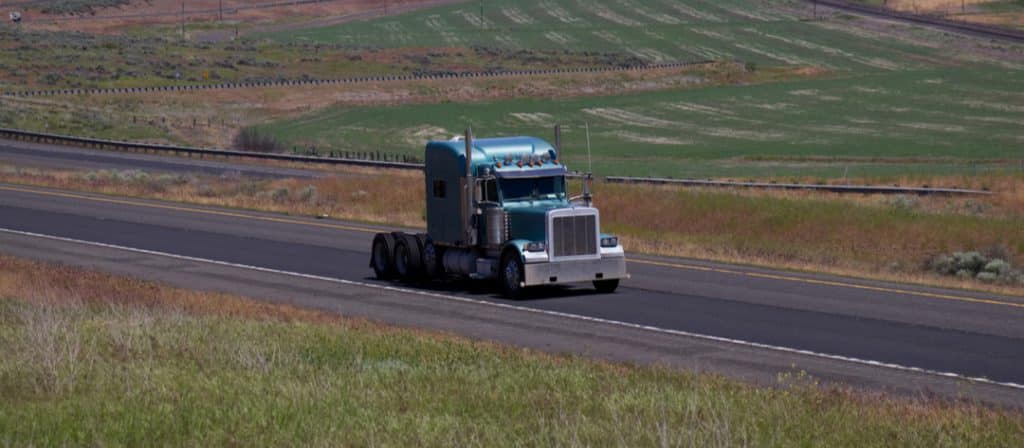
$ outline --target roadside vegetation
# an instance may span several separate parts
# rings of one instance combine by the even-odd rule
[[[993,189],[993,196],[960,198],[874,195],[848,196],[824,193],[697,189],[597,183],[595,193],[605,230],[619,235],[630,252],[708,259],[952,287],[971,288],[1014,294],[1024,293],[1024,225],[1024,175],[951,178],[905,178],[904,183],[923,182],[934,185]],[[219,176],[152,174],[142,171],[54,171],[0,166],[0,181],[118,195],[412,227],[424,227],[423,176],[416,172],[340,168],[322,179],[253,179],[229,173]],[[951,263],[955,252],[976,252],[986,261],[964,265]],[[997,259],[1006,264],[997,263],[986,270],[987,264]]]
[[[316,43],[302,41],[283,43],[247,38],[215,42],[180,39],[174,29],[158,27],[120,35],[99,34],[80,32],[19,30],[0,26],[0,90],[9,91],[209,84],[340,78],[394,74],[439,74],[470,71],[533,69],[560,67],[597,67],[640,64],[642,60],[629,54],[561,49],[518,50],[463,46],[459,47],[388,49]]]
[[[941,70],[890,73],[851,78],[831,73],[806,76],[768,77],[765,82],[709,83],[715,74],[691,71],[693,86],[613,95],[574,97],[553,101],[523,98],[477,102],[411,104],[401,108],[342,105],[258,126],[287,143],[327,150],[343,149],[360,151],[387,148],[420,155],[425,139],[447,139],[471,125],[477,135],[524,135],[549,136],[555,123],[563,124],[565,146],[561,157],[577,170],[585,168],[587,159],[584,123],[590,124],[594,170],[601,175],[660,176],[682,178],[765,178],[818,177],[827,178],[911,175],[987,174],[999,170],[1024,170],[1019,149],[1024,138],[1023,75],[999,69],[961,69],[954,71]],[[957,91],[936,96],[935,89]],[[736,75],[741,79],[758,79],[753,75]]]
[[[827,76],[825,72],[797,67],[760,68],[750,71],[743,64],[718,63],[706,65],[633,72],[587,73],[525,77],[378,82],[331,86],[278,87],[254,89],[231,89],[173,93],[154,93],[77,96],[72,103],[61,97],[0,97],[0,126],[70,135],[127,140],[159,142],[224,148],[233,146],[233,136],[250,126],[264,133],[274,131],[273,137],[293,149],[324,152],[341,151],[357,152],[378,151],[412,156],[426,139],[437,136],[450,139],[444,129],[420,125],[398,131],[399,138],[379,144],[377,129],[367,128],[366,139],[355,146],[333,141],[334,135],[325,133],[329,127],[307,128],[308,137],[298,137],[298,131],[278,132],[278,126],[265,126],[267,122],[287,122],[300,117],[318,119],[307,114],[329,107],[378,107],[390,113],[398,106],[420,104],[443,104],[455,101],[472,104],[517,98],[571,98],[597,94],[649,92],[667,89],[695,89],[719,86],[757,84]]]
[[[58,15],[67,14],[89,14],[94,13],[99,9],[116,7],[128,4],[130,0],[43,0],[30,2],[31,7],[38,9],[42,14],[54,14]]]
[[[718,61],[709,67],[645,74],[571,75],[546,77],[211,91],[186,93],[10,99],[0,99],[0,126],[104,137],[228,147],[239,131],[251,129],[272,136],[282,147],[307,153],[372,152],[418,156],[426,139],[449,137],[472,125],[479,135],[548,134],[553,123],[565,124],[566,160],[578,168],[585,159],[582,125],[591,124],[595,170],[603,175],[785,180],[792,177],[847,178],[911,174],[933,175],[996,174],[1018,168],[1024,110],[1019,105],[1024,59],[1021,45],[955,36],[939,31],[837,13],[806,21],[810,11],[803,3],[687,0],[653,3],[601,0],[584,7],[570,0],[520,0],[479,10],[462,3],[437,6],[402,14],[346,23],[325,22],[302,16],[270,19],[267,33],[207,40],[203,36],[221,25],[197,26],[181,36],[175,26],[125,27],[120,34],[0,29],[0,89],[7,91],[43,88],[141,86],[343,77],[376,74],[437,74],[463,71],[615,66],[672,61]]]
[[[970,22],[989,25],[997,25],[1010,28],[1024,29],[1024,3],[1020,0],[858,0],[875,6],[882,6],[899,11],[932,16],[940,16],[953,20]]]
[[[67,267],[24,261],[0,255],[0,428],[0,443],[7,445],[316,445],[519,446],[524,445],[733,446],[1010,446],[1024,438],[1024,418],[1017,412],[963,402],[896,397],[820,385],[799,372],[781,373],[775,387],[757,387],[709,374],[695,374],[667,368],[611,364],[578,357],[557,356],[443,335],[389,327],[335,315],[258,302],[224,294],[199,292]]]

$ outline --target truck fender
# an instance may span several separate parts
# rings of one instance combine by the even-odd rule
[[[510,240],[505,243],[502,247],[500,253],[499,261],[504,258],[507,253],[513,252],[519,257],[520,261],[525,261],[523,254],[523,247],[527,242],[524,240]]]

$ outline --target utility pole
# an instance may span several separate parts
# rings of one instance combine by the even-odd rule
[[[185,5],[184,0],[182,0],[181,5],[181,38],[183,42],[185,39]]]
[[[223,0],[219,0],[219,17],[220,21],[223,21]]]

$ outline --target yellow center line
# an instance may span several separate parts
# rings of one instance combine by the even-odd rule
[[[628,262],[681,269],[732,274],[758,278],[762,278],[840,287],[917,296],[926,298],[1006,306],[1020,308],[1024,308],[1024,303],[1009,302],[997,300],[911,290],[864,285],[835,281],[811,279],[792,276],[740,271],[695,265],[662,262],[645,260],[632,259]]]
[[[909,295],[936,299],[1024,308],[1024,303],[1019,303],[963,296],[864,285],[835,281],[821,280],[781,275],[742,271],[686,264],[630,259],[630,263],[644,264],[678,269],[702,271],[813,284]],[[86,195],[6,186],[0,186],[0,190],[11,191],[108,203],[152,208],[263,221],[371,233],[379,232],[379,230],[363,227],[335,224],[312,222],[294,219],[270,217],[223,211],[187,207],[90,196]]]
[[[316,227],[374,233],[380,231],[374,229],[352,226],[304,221],[295,219],[281,218],[253,215],[223,211],[212,210],[170,205],[149,203],[109,198],[103,198],[78,194],[48,191],[14,187],[0,186],[0,190],[20,192],[51,196],[86,200],[98,202],[153,208],[203,214],[249,219],[254,220],[311,226]]]

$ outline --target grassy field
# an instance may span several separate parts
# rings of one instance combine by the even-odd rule
[[[585,169],[584,121],[591,125],[595,172],[606,175],[697,177],[859,177],[871,175],[981,173],[1003,170],[1023,170],[1024,126],[1024,73],[990,69],[936,69],[735,86],[665,91],[616,96],[557,99],[523,99],[472,104],[458,103],[427,104],[396,107],[339,107],[296,118],[267,124],[258,128],[291,144],[328,149],[372,150],[386,148],[421,155],[425,139],[447,139],[471,125],[478,136],[507,135],[536,135],[548,138],[554,123],[566,124],[566,159],[574,169]]]
[[[816,386],[816,381],[797,372],[780,372],[778,387],[758,388],[715,376],[660,368],[608,364],[576,357],[554,356],[447,336],[391,328],[288,307],[263,304],[228,295],[188,291],[140,281],[0,256],[0,443],[13,446],[44,445],[312,445],[521,446],[525,445],[864,446],[1011,446],[1024,437],[1024,416],[963,402],[922,401]]]
[[[927,48],[900,42],[888,42],[882,47],[876,39],[850,39],[846,32],[799,21],[811,14],[801,3],[787,1],[709,0],[664,0],[645,2],[630,0],[582,2],[571,0],[519,0],[484,5],[482,21],[476,1],[424,10],[391,18],[304,30],[295,30],[264,35],[281,42],[309,41],[373,47],[453,47],[475,46],[518,49],[559,48],[632,54],[649,62],[731,59],[768,64],[810,65],[839,69],[889,70],[920,65],[920,58],[934,53]]]
[[[996,195],[978,198],[932,198],[872,196],[685,189],[662,187],[596,184],[596,205],[602,209],[602,227],[619,236],[629,252],[698,258],[959,288],[973,288],[1011,294],[1024,292],[1024,277],[1013,272],[1001,279],[988,282],[937,275],[931,262],[940,256],[965,251],[978,251],[1011,263],[1011,269],[1018,272],[1024,264],[1024,176],[973,176],[962,178],[908,178],[904,182],[991,188]],[[218,206],[279,212],[303,216],[328,216],[332,218],[424,228],[423,180],[420,173],[353,169],[340,176],[314,180],[302,179],[261,180],[232,176],[155,175],[139,171],[66,172],[0,167],[0,181]]]
[[[568,0],[523,0],[485,8],[483,22],[478,9],[467,3],[436,8],[392,18],[269,35],[280,41],[318,41],[347,45],[402,47],[421,45],[472,45],[501,48],[535,48],[610,49],[652,62],[717,58],[742,60],[752,70],[767,66],[804,67],[818,77],[754,85],[715,86],[702,89],[674,87],[661,92],[569,99],[536,98],[475,104],[447,103],[374,108],[342,106],[268,124],[260,128],[288,143],[324,149],[407,151],[419,155],[424,139],[450,137],[470,125],[481,135],[548,135],[554,123],[567,124],[567,160],[581,170],[584,153],[582,125],[589,121],[593,132],[595,171],[600,174],[683,177],[771,178],[975,174],[1021,170],[1024,112],[1021,105],[1024,80],[1019,48],[958,38],[931,30],[840,15],[819,21],[799,20],[809,12],[796,2],[665,0],[642,4],[630,1],[603,1],[586,5]]]
[[[237,41],[203,42],[190,37],[182,41],[174,28],[157,26],[114,35],[73,32],[26,31],[0,26],[0,91],[41,90],[75,87],[90,88],[126,87],[282,80],[325,79],[391,74],[426,74],[459,71],[508,70],[553,67],[590,67],[636,64],[642,60],[627,54],[542,49],[517,51],[479,48],[399,49],[380,49],[299,41],[284,43],[246,38]]]

